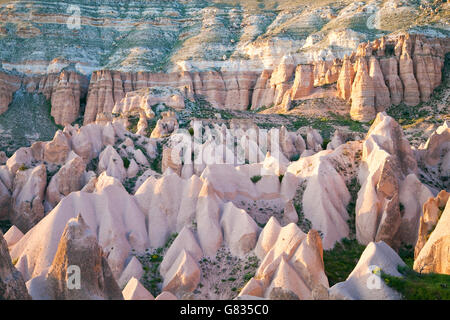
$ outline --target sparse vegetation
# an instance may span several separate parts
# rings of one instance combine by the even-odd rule
[[[127,158],[126,157],[122,157],[123,163],[125,168],[128,169],[130,165],[130,160]]]
[[[358,243],[356,239],[351,240],[347,239],[343,239],[342,241],[335,244],[334,248],[330,250],[324,251],[323,256],[325,268],[325,272],[328,278],[329,283],[330,287],[339,282],[345,281],[350,273],[352,272],[365,248],[366,247]]]
[[[421,274],[414,271],[408,266],[399,266],[398,270],[404,277],[395,277],[382,272],[381,276],[386,284],[398,292],[403,296],[403,299],[410,300],[450,300],[450,275],[440,274]]]
[[[163,259],[166,252],[176,238],[178,234],[174,232],[168,239],[163,247],[152,250],[147,250],[145,254],[141,255],[136,255],[136,257],[140,262],[143,266],[144,274],[140,280],[145,288],[151,292],[154,297],[160,294],[162,289],[161,286],[163,280],[159,272],[159,267]]]

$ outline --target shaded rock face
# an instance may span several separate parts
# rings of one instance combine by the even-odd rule
[[[21,273],[15,268],[11,260],[8,249],[8,245],[3,237],[3,234],[0,230],[0,300],[28,300],[32,298],[29,295],[23,278]]]
[[[80,100],[85,97],[87,91],[88,83],[88,78],[74,71],[63,70],[61,73],[51,73],[41,76],[20,77],[0,72],[0,114],[6,111],[15,91],[17,91],[23,85],[28,93],[42,93],[51,103],[51,115],[54,119],[55,123],[59,125],[65,125],[73,122],[79,117]]]
[[[76,219],[72,219],[68,221],[60,240],[57,251],[46,277],[46,283],[49,294],[53,299],[62,300],[95,300],[99,299],[116,300],[122,300],[123,298],[121,291],[114,278],[107,261],[103,255],[102,248],[98,245],[96,237],[89,229],[80,214]],[[72,284],[70,278],[72,271],[70,266],[78,266],[80,273],[80,278],[79,289],[69,288],[68,283]]]
[[[52,141],[46,143],[43,149],[43,159],[47,162],[56,164],[60,164],[64,163],[69,153],[70,149],[70,143],[64,133],[60,130],[58,130],[55,135]],[[35,156],[38,160],[40,158]]]
[[[63,125],[72,123],[78,118],[80,109],[80,99],[83,93],[85,84],[82,81],[82,76],[84,81],[84,77],[75,72],[69,72],[63,71],[59,76],[59,77],[53,84],[53,91],[51,97],[51,114],[54,118],[56,124]]]
[[[11,199],[12,203],[12,211],[10,214],[10,221],[20,229],[24,233],[30,229],[44,217],[44,208],[43,204],[47,176],[45,164],[23,171],[19,170],[14,179],[12,197]]]
[[[78,191],[82,188],[83,176],[86,166],[82,158],[78,156],[76,156],[66,163],[51,179],[46,191],[46,199],[52,207],[56,206],[62,198],[66,196],[70,193],[74,191]]]
[[[152,132],[151,134],[151,138],[162,138],[167,136],[178,129],[179,125],[178,126],[178,121],[175,113],[170,111],[162,113],[162,119],[158,120],[158,121],[155,128]]]
[[[7,109],[12,100],[14,92],[20,88],[22,80],[19,77],[0,72],[0,114],[4,113]]]
[[[177,88],[178,94],[162,95],[152,94],[149,103],[154,104],[162,102],[177,109],[184,108],[184,97],[191,100],[197,95],[205,97],[213,107],[221,109],[227,108],[229,109],[246,110],[251,102],[253,89],[259,73],[253,72],[189,72],[167,73],[151,73],[147,72],[133,73],[124,73],[115,71],[103,70],[94,72],[90,82],[85,115],[84,124],[94,122],[102,114],[115,112],[126,107],[127,101],[120,102],[128,93],[145,88],[151,88],[154,92],[157,88],[170,92]]]
[[[420,146],[417,152],[418,159],[421,166],[437,173],[437,177],[443,184],[443,188],[447,189],[450,185],[450,121],[445,121],[442,125],[437,128],[431,135],[425,144]]]
[[[423,215],[420,220],[420,224],[417,243],[415,247],[415,253],[414,270],[421,273],[433,273],[450,274],[450,263],[448,257],[448,253],[450,249],[450,194],[443,189],[436,198],[430,198],[423,206]]]

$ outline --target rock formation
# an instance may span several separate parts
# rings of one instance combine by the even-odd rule
[[[359,174],[359,178],[361,185],[356,205],[356,231],[358,241],[365,244],[375,241],[384,241],[391,246],[399,245],[397,232],[402,222],[402,216],[400,210],[399,190],[406,176],[417,172],[417,164],[408,141],[403,135],[401,127],[390,117],[383,113],[379,113],[368,133],[363,146],[362,163]]]
[[[24,280],[21,274],[14,266],[9,255],[7,243],[3,237],[3,234],[0,230],[0,300],[29,300],[30,298],[26,288]]]
[[[320,291],[327,291],[328,285],[328,281],[324,271],[322,251],[322,245],[320,237],[316,231],[312,230],[306,235],[294,224],[290,224],[282,228],[276,219],[271,218],[261,233],[256,246],[255,252],[262,261],[255,275],[240,292],[240,296],[247,295],[272,299],[307,300],[319,298],[312,293]]]
[[[352,90],[351,97],[352,103],[350,113],[351,118],[355,120],[362,121],[366,122],[371,120],[375,117],[376,113],[375,102],[375,87],[374,82],[372,77],[370,77],[366,59],[360,57],[357,63],[356,73],[354,81],[352,85]]]
[[[381,70],[379,62],[375,57],[371,57],[370,62],[369,60],[370,65],[369,74],[373,81],[375,96],[375,110],[378,112],[382,112],[386,110],[391,104],[390,93],[385,83],[385,79]]]
[[[75,72],[69,72],[63,71],[53,85],[53,91],[51,95],[51,114],[55,120],[56,123],[62,125],[69,124],[75,121],[79,117],[80,101],[85,89],[83,87],[85,84],[80,75]]]
[[[348,56],[346,55],[343,60],[343,64],[337,83],[338,96],[343,99],[345,100],[349,100],[351,96],[352,88],[353,80],[354,82],[355,72],[352,63]]]
[[[391,101],[393,105],[399,105],[403,100],[403,85],[398,72],[398,61],[396,57],[388,57],[380,59],[380,63],[383,75],[389,90]]]
[[[98,245],[96,237],[89,229],[80,214],[76,219],[72,219],[68,221],[62,235],[54,258],[46,277],[46,283],[49,294],[54,300],[95,300],[99,299],[112,300],[122,300],[123,296],[114,278],[107,261],[103,255],[103,249]],[[74,265],[79,272],[79,279],[72,279],[71,276],[77,276],[77,270],[72,274]],[[71,286],[72,285],[78,289],[74,290]]]
[[[313,65],[298,65],[296,69],[295,74],[294,82],[291,95],[293,100],[296,100],[309,95],[314,87],[314,80]]]
[[[397,300],[401,299],[401,295],[388,286],[381,277],[381,271],[392,276],[401,277],[401,275],[398,271],[398,266],[406,266],[394,250],[385,243],[381,241],[379,242],[372,242],[368,244],[352,272],[345,281],[335,284],[329,291],[331,299],[356,300]]]
[[[82,158],[75,154],[74,157],[61,167],[59,170],[51,179],[46,190],[46,199],[52,207],[56,206],[60,201],[63,198],[71,193],[71,192],[78,191],[83,187],[84,178],[84,174],[86,166]]]
[[[43,164],[34,168],[26,169],[23,171],[19,170],[14,179],[12,197],[12,211],[10,214],[10,221],[25,233],[44,217],[44,208],[43,204],[46,184],[47,184],[47,177],[46,168]]]
[[[8,107],[11,102],[13,98],[13,94],[20,88],[21,84],[21,80],[19,77],[11,75],[6,73],[0,72],[0,114],[1,114],[7,111]]]
[[[126,300],[153,300],[155,299],[151,293],[139,282],[139,280],[133,277],[129,281],[125,287],[122,292],[125,301]]]
[[[158,121],[155,128],[152,132],[151,134],[151,138],[162,138],[169,135],[178,129],[178,122],[176,116],[177,115],[173,112],[167,111],[169,112],[166,112],[162,113],[162,119],[158,120]]]
[[[433,273],[450,274],[450,265],[448,255],[450,244],[450,208],[449,193],[444,190],[438,194],[437,198],[431,198],[423,205],[423,215],[420,220],[420,225],[417,243],[415,249],[414,271],[421,273]]]

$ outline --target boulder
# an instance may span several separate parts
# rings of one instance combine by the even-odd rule
[[[44,151],[44,160],[47,162],[57,164],[62,164],[65,162],[68,155],[70,151],[70,145],[68,140],[64,133],[60,130],[57,130],[53,139],[53,140],[45,144]]]

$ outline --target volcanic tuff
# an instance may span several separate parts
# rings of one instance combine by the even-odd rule
[[[118,1],[63,1],[0,1],[0,228],[0,261],[0,298],[165,300],[186,299],[401,299],[402,288],[394,290],[384,277],[403,277],[397,281],[407,281],[416,272],[449,274],[448,255],[449,240],[450,125],[448,121],[450,37],[448,27],[448,1],[307,1],[230,0]],[[81,270],[81,290],[71,290],[67,281],[74,265]],[[378,290],[370,290],[368,283],[380,280]]]

